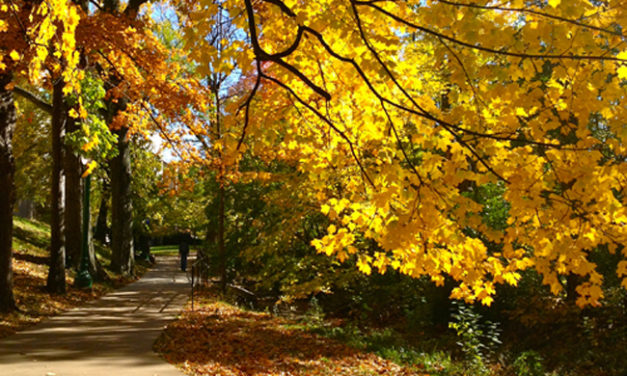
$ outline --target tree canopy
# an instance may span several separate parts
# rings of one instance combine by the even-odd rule
[[[86,10],[67,0],[34,1],[2,1],[0,20],[2,69],[28,73],[33,83],[44,77],[44,67],[63,76],[66,95],[79,92],[87,69],[110,81],[107,96],[129,102],[112,124],[159,135],[176,150],[176,164],[183,170],[199,166],[217,168],[221,179],[237,182],[247,175],[238,166],[243,156],[252,156],[269,165],[278,161],[298,171],[294,190],[303,202],[312,203],[330,221],[325,233],[310,242],[319,251],[342,261],[355,254],[358,268],[366,274],[391,268],[415,277],[427,275],[438,285],[449,277],[457,282],[451,297],[491,304],[496,284],[517,285],[523,270],[535,269],[555,294],[563,289],[562,277],[571,274],[580,276],[578,305],[599,305],[604,277],[592,259],[600,249],[623,253],[615,272],[627,289],[627,214],[624,203],[627,108],[624,103],[627,84],[627,7],[623,0],[473,1],[430,0],[426,1],[170,0],[153,9],[148,2],[130,1],[129,8],[144,4],[136,21],[96,0]],[[169,15],[177,39],[167,50],[152,30],[158,11]],[[234,79],[220,92],[212,92],[210,76],[221,73]],[[281,174],[270,168],[254,176],[261,179],[279,179]],[[214,31],[227,23],[236,29],[225,37]],[[74,115],[88,118],[81,99]],[[79,53],[99,68],[79,63]],[[224,96],[223,108],[214,106],[216,96]]]

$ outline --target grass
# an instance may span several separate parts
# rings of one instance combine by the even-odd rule
[[[0,315],[0,339],[37,323],[47,317],[58,314],[74,307],[79,306],[108,292],[117,287],[136,280],[136,278],[121,277],[104,268],[110,281],[102,282],[95,282],[91,290],[77,289],[73,287],[75,272],[71,269],[66,270],[67,293],[63,295],[51,295],[45,289],[48,270],[50,230],[47,224],[14,216],[13,256],[14,292],[18,310],[12,313]],[[110,250],[97,244],[96,249],[97,257],[105,264],[104,260],[109,258]],[[147,270],[147,266],[140,263],[136,268],[136,274],[141,275]]]
[[[150,252],[155,255],[158,256],[177,256],[178,254],[178,245],[163,245],[161,246],[155,246],[151,247]]]

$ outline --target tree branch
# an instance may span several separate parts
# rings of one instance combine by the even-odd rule
[[[392,19],[411,28],[425,33],[471,49],[490,53],[500,55],[524,58],[551,60],[567,59],[570,60],[591,60],[616,61],[625,62],[627,60],[613,56],[582,55],[548,54],[535,54],[529,53],[511,52],[503,50],[499,50],[463,41],[419,25],[407,20],[384,9],[373,3],[355,0],[350,0],[354,4],[367,6],[374,9]]]
[[[53,106],[48,103],[34,94],[18,86],[14,86],[13,92],[23,98],[29,101],[43,111],[51,115],[52,115]]]
[[[251,0],[245,0],[248,22],[248,26],[254,53],[257,59],[263,61],[272,61],[283,67],[298,77],[302,81],[319,95],[329,101],[331,98],[330,94],[324,89],[317,85],[295,67],[283,60],[282,57],[286,57],[295,51],[298,47],[302,38],[305,28],[301,26],[298,26],[297,35],[293,43],[283,51],[274,54],[270,54],[263,50],[259,42],[256,27],[254,11]]]
[[[574,20],[527,8],[514,8],[499,6],[492,6],[476,4],[471,4],[461,3],[445,0],[437,0],[441,3],[453,6],[464,7],[468,7],[477,9],[488,10],[502,11],[524,13],[534,14],[543,17],[548,18],[575,25],[580,27],[598,31],[618,36],[625,37],[625,35],[618,31],[614,31],[606,29]],[[366,3],[361,1],[358,3]]]
[[[257,76],[255,84],[250,94],[243,105],[238,109],[237,113],[243,108],[245,108],[245,121],[243,126],[242,133],[237,145],[237,150],[239,150],[242,143],[243,143],[246,133],[247,128],[249,123],[249,110],[250,104],[260,85],[261,77],[263,73],[262,72],[260,62],[261,61],[257,60]]]
[[[128,4],[124,12],[125,15],[132,18],[135,18],[138,12],[140,7],[145,3],[149,1],[147,0],[129,0]]]
[[[357,154],[353,143],[347,135],[333,124],[330,120],[323,115],[315,108],[309,104],[297,95],[292,88],[275,78],[264,74],[262,74],[262,78],[275,83],[285,89],[290,94],[300,103],[312,112],[323,121],[341,137],[346,141],[350,149],[352,155],[360,170],[370,185],[374,188],[376,187],[363,166]]]

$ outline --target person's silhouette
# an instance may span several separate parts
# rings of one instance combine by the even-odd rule
[[[184,240],[180,243],[179,248],[179,253],[180,257],[181,269],[182,271],[186,271],[187,261],[187,257],[189,253],[189,246],[186,240]]]

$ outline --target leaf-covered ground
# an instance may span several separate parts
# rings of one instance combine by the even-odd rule
[[[165,359],[181,368],[190,375],[256,376],[269,375],[352,375],[425,375],[423,373],[401,366],[370,353],[358,350],[334,340],[322,337],[307,331],[295,321],[270,315],[266,313],[246,311],[220,301],[213,297],[203,297],[199,308],[192,312],[188,309],[175,321],[170,324],[155,344],[155,348]]]
[[[20,218],[14,218],[13,257],[14,287],[14,294],[19,311],[9,314],[0,314],[0,339],[34,324],[49,316],[55,315],[96,298],[111,290],[115,287],[129,282],[135,279],[123,279],[110,274],[112,281],[105,283],[94,283],[92,290],[84,290],[73,288],[74,272],[68,269],[66,276],[68,291],[66,295],[51,295],[45,289],[48,266],[50,231],[47,225],[40,222],[27,220]],[[144,272],[145,268],[138,267],[138,273]]]

